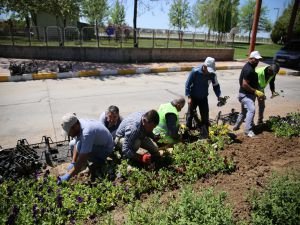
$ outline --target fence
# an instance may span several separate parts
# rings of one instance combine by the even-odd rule
[[[50,26],[46,27],[15,28],[7,27],[0,27],[0,45],[6,45],[29,46],[48,46],[97,47],[113,47],[124,48],[133,47],[134,43],[133,33],[133,29],[128,27],[84,27],[80,29],[76,27],[68,26],[64,28],[56,26]],[[147,29],[139,28],[137,31],[137,43],[140,48],[190,48],[213,47],[232,47],[234,43],[248,43],[248,37],[236,35],[233,44],[233,39],[226,33],[220,41],[218,34],[212,33],[181,31],[157,29]],[[264,43],[271,43],[271,40],[267,38],[257,38],[257,42]]]

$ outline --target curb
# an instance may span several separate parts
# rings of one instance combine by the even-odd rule
[[[9,76],[0,74],[0,82],[9,82],[26,81],[33,80],[56,79],[62,79],[71,78],[100,76],[104,75],[129,75],[147,73],[153,73],[174,72],[191,71],[193,67],[191,66],[183,66],[181,67],[164,67],[146,68],[148,67],[142,68],[133,68],[123,69],[115,70],[117,69],[97,70],[85,70],[70,72],[66,72],[60,73],[54,72],[46,73],[48,72],[43,72],[35,74],[26,74],[13,76]],[[288,71],[281,69],[278,74],[281,75],[289,75],[300,76],[300,71]],[[217,66],[216,69],[219,70],[242,69],[243,66]]]

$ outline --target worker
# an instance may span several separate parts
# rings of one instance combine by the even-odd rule
[[[279,93],[275,91],[275,78],[280,69],[280,67],[278,63],[274,63],[274,64],[264,67],[256,68],[256,72],[258,76],[259,90],[264,93],[264,91],[265,87],[269,84],[271,92],[272,93],[271,98],[272,98],[279,95]],[[258,119],[257,123],[258,125],[263,124],[264,111],[265,107],[265,97],[258,97],[258,108],[259,106],[258,115]]]
[[[158,147],[154,141],[155,138],[153,133],[153,129],[158,125],[159,121],[159,116],[156,110],[151,110],[147,112],[136,112],[131,114],[124,118],[119,127],[116,133],[116,137],[115,142],[117,148],[121,149],[121,154],[123,158],[133,160],[131,161],[139,162],[146,165],[152,162],[153,157],[159,156]],[[149,152],[141,154],[137,152],[140,147]]]
[[[209,117],[208,92],[209,84],[212,83],[213,89],[215,94],[219,102],[221,94],[220,86],[217,79],[215,63],[215,59],[211,57],[207,57],[203,63],[199,67],[195,68],[191,71],[185,84],[185,94],[188,98],[188,108],[186,124],[187,128],[192,129],[192,121],[195,116],[196,110],[198,106],[199,108],[201,118],[201,122],[200,126],[202,127],[204,132],[203,136],[204,138],[208,137],[209,121]]]
[[[108,108],[105,112],[101,113],[99,120],[110,132],[114,140],[116,133],[116,131],[120,124],[122,120],[122,118],[119,113],[119,109],[117,106],[113,105],[112,105],[108,107]]]
[[[154,134],[159,136],[160,138],[158,142],[162,144],[173,144],[177,142],[179,140],[180,136],[178,132],[179,130],[179,113],[184,106],[185,104],[185,99],[184,97],[180,97],[171,101],[171,102],[160,105],[159,109],[158,110],[159,118],[159,122],[158,126],[155,127],[153,131]]]
[[[234,131],[238,130],[245,119],[245,126],[244,133],[249,137],[255,137],[255,134],[253,130],[254,126],[253,120],[255,115],[255,100],[256,96],[260,98],[264,97],[264,93],[259,90],[258,79],[257,73],[255,71],[260,59],[263,59],[258,51],[252,51],[249,56],[248,61],[244,66],[241,71],[239,79],[239,84],[240,86],[238,99],[241,104],[241,111],[233,128]]]
[[[101,121],[94,120],[78,119],[74,113],[66,113],[62,118],[62,122],[61,124],[64,134],[73,138],[69,146],[73,146],[73,152],[72,161],[70,165],[68,166],[67,171],[64,175],[59,177],[59,181],[67,181],[73,176],[77,174],[84,166],[88,164],[90,171],[92,180],[94,179],[96,174],[100,171],[98,171],[105,162],[108,156],[113,152],[114,144],[113,139],[110,133],[104,125],[99,122]]]

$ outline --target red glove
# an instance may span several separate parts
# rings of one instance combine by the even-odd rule
[[[151,162],[151,154],[147,153],[146,153],[142,155],[141,156],[140,161],[145,164],[150,164]]]

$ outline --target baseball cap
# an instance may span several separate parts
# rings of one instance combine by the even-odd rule
[[[62,118],[62,120],[61,125],[63,130],[63,134],[67,136],[68,134],[69,136],[69,132],[71,128],[78,120],[78,118],[77,118],[75,113],[66,113]]]
[[[215,59],[211,57],[207,57],[204,62],[204,65],[208,66],[207,67],[208,72],[210,73],[214,73],[216,70],[215,63]]]
[[[262,58],[259,52],[257,51],[252,51],[249,56],[249,58],[261,59]]]

